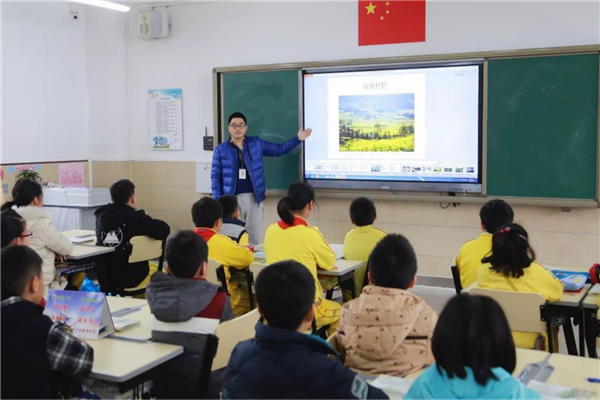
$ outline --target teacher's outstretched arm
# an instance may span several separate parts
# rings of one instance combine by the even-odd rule
[[[297,136],[283,143],[279,144],[266,141],[261,139],[262,141],[263,155],[266,156],[275,157],[284,155],[288,153],[294,149],[302,142],[308,138],[312,132],[311,128],[304,130],[300,130],[297,135]]]
[[[213,154],[212,166],[211,171],[211,186],[213,198],[218,199],[223,195],[223,175],[221,154],[217,146]]]

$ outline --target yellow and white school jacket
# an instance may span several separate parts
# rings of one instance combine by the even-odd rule
[[[524,293],[539,293],[549,302],[555,302],[561,299],[563,292],[563,286],[561,282],[553,276],[551,272],[546,269],[540,264],[534,261],[529,267],[524,269],[524,275],[519,278],[509,278],[490,269],[490,263],[481,265],[478,273],[477,282],[478,287],[497,290],[510,291]],[[513,331],[513,336],[516,347],[530,349],[535,347],[535,342],[539,334]]]
[[[270,264],[286,260],[293,260],[300,263],[309,269],[315,281],[316,290],[315,297],[315,301],[321,301],[323,297],[323,290],[317,276],[317,268],[325,270],[331,270],[335,268],[336,255],[323,236],[316,227],[309,226],[307,221],[299,217],[294,217],[294,222],[291,226],[281,220],[267,228],[264,245],[267,264]]]
[[[245,288],[240,288],[238,284],[231,280],[231,268],[238,269],[244,269],[254,262],[254,255],[252,250],[237,243],[228,237],[220,234],[213,230],[208,228],[198,228],[193,231],[202,237],[206,242],[208,246],[208,257],[215,260],[224,267],[228,291],[230,295],[232,306],[236,315],[243,311],[249,310],[249,305],[247,292]],[[243,291],[242,294],[237,292]]]
[[[469,241],[464,244],[460,250],[459,254],[456,259],[456,265],[460,273],[461,284],[463,288],[466,288],[477,280],[478,272],[482,264],[481,260],[489,254],[491,253],[492,245],[492,234],[484,232],[478,238]]]
[[[377,243],[387,235],[387,232],[373,227],[373,225],[368,225],[354,228],[347,233],[345,237],[343,252],[344,258],[350,260],[358,260],[367,262],[370,255]]]

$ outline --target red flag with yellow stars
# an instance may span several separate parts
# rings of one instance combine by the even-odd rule
[[[421,42],[425,41],[426,33],[426,0],[372,0],[368,1],[358,0],[358,7],[359,19],[358,17],[359,46],[386,44],[416,42]]]

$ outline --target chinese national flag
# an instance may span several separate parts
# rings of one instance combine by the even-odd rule
[[[359,46],[386,44],[414,42],[421,42],[425,41],[426,31],[426,0],[372,0],[368,1],[358,0],[358,18]]]

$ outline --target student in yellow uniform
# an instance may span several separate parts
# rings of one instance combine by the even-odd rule
[[[343,252],[344,259],[365,261],[365,264],[354,271],[357,295],[361,293],[364,285],[365,275],[367,266],[366,264],[373,249],[381,239],[383,239],[388,233],[373,226],[374,222],[377,218],[376,208],[373,202],[369,199],[365,197],[359,197],[352,201],[349,211],[351,221],[356,227],[348,232],[345,237]],[[350,293],[344,290],[344,300],[349,301]]]
[[[311,273],[315,281],[316,290],[315,295],[316,310],[315,315],[316,322],[318,327],[330,325],[328,332],[332,334],[336,331],[339,321],[341,305],[337,302],[328,300],[323,297],[323,289],[318,278],[318,268],[325,270],[331,270],[335,268],[336,255],[318,229],[310,226],[306,220],[311,214],[314,208],[315,195],[312,187],[305,183],[299,182],[291,185],[288,190],[288,195],[280,200],[277,207],[277,211],[281,220],[269,227],[266,233],[264,247],[267,265],[286,260],[294,260],[305,266]]]
[[[481,228],[483,231],[479,237],[465,243],[460,250],[459,254],[456,259],[456,265],[460,273],[461,284],[464,289],[477,280],[477,274],[481,265],[481,260],[485,257],[489,255],[492,245],[492,234],[500,227],[513,222],[514,217],[514,213],[510,205],[502,200],[496,199],[487,202],[482,207],[480,211]]]
[[[232,269],[242,270],[249,266],[254,260],[254,255],[252,250],[248,247],[239,245],[227,236],[219,234],[222,224],[222,219],[223,213],[221,204],[215,199],[208,197],[204,197],[196,202],[192,207],[192,217],[196,228],[194,232],[202,237],[208,245],[208,257],[215,260],[224,267],[228,290],[233,311],[236,316],[240,315],[249,311],[250,307],[248,289],[232,279]]]
[[[527,293],[539,293],[549,302],[557,302],[563,295],[563,284],[553,276],[551,272],[535,261],[535,254],[529,243],[528,234],[523,227],[517,224],[510,224],[498,229],[494,234],[492,240],[492,254],[482,260],[483,264],[478,273],[477,283],[480,288]],[[516,347],[531,349],[535,348],[542,349],[546,348],[547,335],[542,332],[540,334],[512,331]]]

